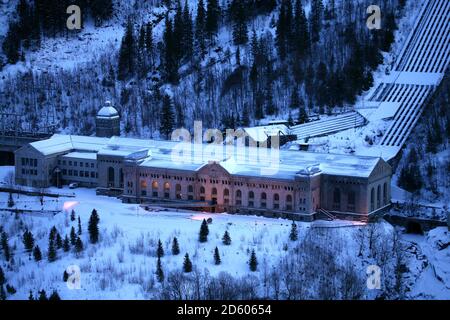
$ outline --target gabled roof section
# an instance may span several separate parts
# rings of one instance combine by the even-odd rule
[[[197,172],[200,174],[208,170],[218,170],[225,174],[226,176],[230,175],[230,172],[224,167],[220,161],[209,161],[209,162],[203,165],[197,169]]]
[[[84,136],[66,135],[55,134],[49,139],[31,143],[30,145],[44,155],[58,154],[62,153],[66,153],[74,151],[84,151],[97,152],[107,144],[109,138],[89,137]]]
[[[381,158],[379,158],[379,160],[373,169],[370,175],[369,176],[369,180],[375,180],[381,177],[383,177],[387,175],[391,175],[392,173],[392,169],[390,165],[385,161]]]

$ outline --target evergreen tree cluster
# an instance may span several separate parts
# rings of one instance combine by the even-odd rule
[[[411,192],[415,192],[420,190],[423,185],[423,181],[420,168],[418,155],[416,149],[412,148],[408,154],[408,158],[407,165],[401,169],[399,177],[399,185],[406,190]]]
[[[355,96],[370,88],[373,83],[372,73],[382,61],[381,51],[389,51],[391,45],[394,40],[393,35],[396,27],[394,14],[390,11],[386,12],[386,25],[380,30],[371,31],[363,25],[350,26],[353,22],[351,14],[344,19],[344,23],[338,23],[336,12],[335,1],[329,1],[326,7],[322,0],[311,0],[311,12],[307,18],[302,2],[297,0],[294,5],[292,0],[282,0],[279,9],[278,19],[276,23],[276,43],[278,55],[299,86],[304,82],[306,94],[309,98],[308,105],[318,105],[323,113],[325,107],[341,106],[354,103]],[[299,122],[304,123],[305,114],[303,110],[303,102],[298,101],[300,109]],[[351,3],[347,3],[346,11],[351,12],[356,9]],[[323,48],[330,45],[341,49],[328,51]],[[300,65],[298,59],[304,60]],[[293,95],[297,94],[294,87]],[[318,53],[321,58],[317,59]]]
[[[0,265],[0,301],[3,301],[7,299],[7,294],[9,295],[13,295],[17,292],[16,290],[12,285],[8,284],[7,283],[6,275],[5,274],[3,270]],[[5,289],[6,287],[6,291]]]
[[[447,149],[450,138],[450,114],[447,109],[450,101],[450,76],[446,74],[441,83],[425,107],[425,111],[418,124],[409,138],[403,159],[400,163],[398,170],[398,182],[399,186],[410,192],[430,191],[435,200],[444,195],[450,186],[447,177],[450,167],[450,160],[441,158],[436,155]]]
[[[7,62],[11,64],[17,63],[20,59],[24,60],[24,51],[28,49],[39,49],[43,37],[54,37],[62,35],[67,35],[69,31],[66,25],[68,14],[65,12],[70,5],[79,5],[83,18],[93,17],[97,26],[111,17],[113,13],[113,0],[74,0],[19,0],[16,11],[17,13],[17,19],[10,21],[7,34],[2,45],[3,50],[7,58]]]
[[[157,18],[140,21],[131,14],[126,25],[118,56],[105,53],[95,62],[76,72],[61,70],[38,74],[27,73],[15,76],[5,86],[5,94],[0,97],[0,104],[23,109],[25,122],[37,127],[43,122],[40,109],[58,116],[61,129],[69,129],[78,134],[92,134],[95,127],[93,116],[98,109],[99,101],[117,97],[125,133],[138,136],[148,133],[167,138],[175,127],[192,129],[193,120],[200,120],[212,127],[223,129],[254,125],[264,117],[290,113],[292,123],[308,123],[310,113],[337,111],[354,103],[357,95],[369,88],[373,80],[372,73],[382,60],[381,52],[390,49],[396,27],[395,20],[402,14],[399,0],[382,0],[382,30],[369,30],[360,15],[365,9],[362,3],[326,1],[317,0],[311,1],[311,10],[307,13],[305,9],[309,2],[298,0],[241,0],[217,1],[199,0],[194,4],[198,10],[189,10],[188,2],[180,0],[166,3],[169,10]],[[232,43],[226,43],[217,37],[221,28],[233,37]],[[262,24],[252,22],[270,18],[269,24],[275,31],[275,35]],[[73,90],[67,83],[75,83],[81,90]],[[45,88],[55,88],[50,96]],[[430,140],[438,137],[430,130]],[[161,28],[162,34],[155,34]]]
[[[61,299],[57,291],[55,290],[53,290],[49,297],[47,294],[45,290],[39,290],[35,296],[33,294],[31,290],[29,294],[28,300],[33,301],[35,300],[40,301],[60,301]]]
[[[10,261],[10,260],[12,257],[11,249],[9,245],[7,232],[3,231],[1,232],[0,243],[0,247],[4,257],[6,261]]]

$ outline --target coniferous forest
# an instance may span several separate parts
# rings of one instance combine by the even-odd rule
[[[24,114],[24,122],[36,129],[49,119],[57,123],[61,131],[82,134],[93,134],[95,113],[106,100],[112,100],[122,116],[122,130],[124,134],[145,137],[166,137],[172,129],[181,127],[192,128],[194,120],[202,120],[205,126],[223,129],[257,124],[262,118],[279,117],[300,122],[307,121],[308,115],[336,112],[351,109],[357,96],[370,88],[373,82],[373,74],[392,45],[397,22],[403,14],[404,0],[382,0],[383,28],[379,30],[369,30],[366,25],[368,1],[304,0],[194,0],[136,1],[124,9],[124,2],[111,0],[95,1],[74,1],[82,8],[83,24],[93,24],[96,30],[118,21],[124,26],[117,35],[117,44],[102,48],[90,61],[70,69],[60,68],[37,72],[32,68],[5,75],[0,104],[9,111]],[[4,68],[12,64],[26,64],[30,52],[38,52],[48,39],[73,40],[80,31],[65,28],[67,1],[34,1],[20,0],[2,44]]]

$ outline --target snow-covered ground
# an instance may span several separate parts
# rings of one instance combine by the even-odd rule
[[[30,229],[38,239],[37,243],[43,251],[44,261],[37,263],[29,260],[23,252],[19,236],[24,231],[14,230],[18,226],[10,214],[2,213],[2,224],[8,234],[17,234],[10,238],[12,246],[18,248],[15,258],[16,266],[8,275],[12,276],[17,289],[22,288],[14,298],[25,299],[30,289],[36,292],[42,288],[57,289],[65,299],[95,299],[118,298],[140,299],[148,297],[148,292],[143,292],[143,287],[151,282],[156,268],[155,252],[158,239],[162,240],[167,256],[163,258],[163,266],[167,269],[181,269],[185,252],[189,254],[195,267],[208,268],[211,274],[217,274],[221,271],[226,271],[232,275],[237,276],[247,272],[248,250],[258,247],[258,252],[274,259],[282,252],[282,245],[286,242],[290,226],[290,221],[241,216],[219,215],[211,215],[189,212],[176,212],[164,211],[148,212],[136,205],[125,205],[115,198],[97,197],[94,190],[78,189],[75,199],[44,199],[44,208],[52,210],[56,208],[74,210],[81,217],[84,243],[87,248],[82,257],[78,258],[73,253],[65,254],[59,252],[60,260],[54,263],[48,263],[45,258],[48,244],[46,231],[55,225],[63,237],[68,234],[72,225],[77,228],[76,221],[71,224],[68,211],[55,216],[35,214],[19,217],[23,225]],[[102,242],[98,246],[88,245],[87,222],[93,208],[99,211]],[[82,272],[82,291],[69,291],[62,279],[63,271],[70,265],[79,265]],[[210,232],[209,241],[206,246],[198,243],[198,233],[202,219],[213,217],[213,223],[209,226]],[[22,196],[14,199],[18,208],[40,208],[39,198]],[[170,255],[171,241],[175,235],[179,240],[181,253],[178,257]],[[231,246],[225,247],[220,243],[224,230],[229,230],[233,241]],[[222,265],[214,267],[213,250],[216,245],[221,249]],[[0,197],[1,206],[6,207],[7,194],[2,193]],[[300,228],[309,228],[307,224]]]
[[[444,227],[440,227],[430,231],[426,236],[412,235],[404,235],[403,239],[410,244],[408,252],[412,257],[412,262],[408,267],[410,270],[412,278],[416,277],[414,281],[415,283],[411,290],[410,295],[416,299],[439,299],[446,300],[450,299],[450,252],[449,248],[450,240],[450,233],[448,229]]]
[[[223,214],[210,214],[186,211],[176,211],[153,208],[148,212],[138,205],[121,203],[118,199],[94,195],[96,190],[88,189],[64,190],[51,189],[52,192],[76,193],[74,198],[45,198],[42,206],[39,198],[14,194],[15,208],[37,210],[37,212],[16,215],[0,210],[0,224],[9,237],[9,244],[14,254],[13,263],[7,264],[1,255],[0,264],[6,274],[7,283],[14,286],[18,292],[9,299],[27,299],[30,290],[35,294],[42,289],[48,291],[57,290],[63,299],[140,299],[157,298],[161,288],[155,278],[157,240],[161,239],[166,253],[161,262],[166,275],[172,270],[182,270],[184,253],[189,254],[195,268],[201,271],[206,270],[213,277],[225,272],[237,279],[254,275],[262,280],[265,269],[276,270],[279,261],[293,255],[296,243],[289,240],[291,222],[287,220]],[[406,243],[414,242],[428,262],[428,268],[421,265],[422,260],[411,254],[407,263],[411,273],[408,278],[418,279],[411,284],[411,298],[450,298],[449,256],[450,248],[439,249],[438,244],[449,243],[449,233],[443,228],[431,231],[427,237],[405,237]],[[325,239],[326,246],[331,248],[336,260],[344,265],[350,263],[352,269],[365,284],[367,265],[373,264],[375,259],[372,254],[357,255],[361,247],[360,235],[362,231],[369,232],[374,227],[340,221],[332,222],[319,221],[314,223],[298,223],[299,244],[312,232]],[[79,257],[73,251],[66,253],[58,249],[58,261],[51,263],[47,261],[48,234],[51,227],[55,226],[63,238],[69,234],[72,226],[77,230],[77,221],[72,222],[69,216],[72,208],[81,219],[83,232],[81,236],[85,249]],[[26,229],[31,230],[43,254],[43,261],[36,262],[25,253],[22,241],[22,235]],[[87,222],[93,208],[98,211],[100,218],[100,242],[94,246],[88,242]],[[81,268],[81,290],[69,290],[62,279],[64,270],[73,264]],[[204,218],[212,218],[213,222],[209,226],[210,233],[207,244],[200,244],[197,238],[201,223]],[[377,224],[380,242],[375,247],[382,247],[381,234],[391,239],[393,228],[385,222]],[[250,273],[248,262],[250,253],[254,248],[259,262],[258,272]],[[181,253],[177,256],[171,255],[171,242],[174,237],[178,237]],[[226,229],[230,233],[233,243],[229,246],[223,245],[221,239]],[[215,246],[219,248],[222,264],[217,267],[214,263],[213,254]],[[8,193],[0,193],[0,208],[7,208]],[[38,213],[42,210],[62,210],[56,215]],[[11,167],[1,167],[0,179],[4,178]],[[365,298],[375,297],[372,292],[367,292]],[[368,241],[361,246],[369,252]],[[325,266],[317,265],[317,273]],[[260,295],[264,286],[258,285]],[[316,251],[323,244],[318,242]]]

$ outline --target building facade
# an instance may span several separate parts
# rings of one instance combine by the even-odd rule
[[[191,148],[201,150],[191,161],[186,161],[190,156],[183,157],[181,162],[172,157],[178,146],[178,142],[131,139],[116,137],[110,138],[55,135],[49,139],[29,144],[16,152],[16,180],[18,184],[39,188],[66,185],[76,181],[81,187],[96,188],[98,194],[119,196],[124,202],[149,204],[206,211],[261,215],[309,221],[323,217],[341,217],[346,219],[363,220],[390,207],[392,168],[381,158],[326,154],[306,152],[277,150],[277,157],[258,156],[239,162],[236,154],[247,154],[251,149],[247,147],[234,147],[231,154],[220,154],[224,146],[217,146],[212,154],[209,146],[202,145]],[[268,168],[278,168],[269,173],[263,171]]]

